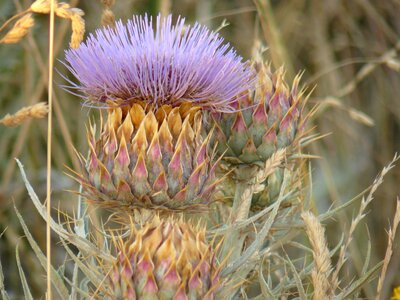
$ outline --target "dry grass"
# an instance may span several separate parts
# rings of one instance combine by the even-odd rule
[[[397,202],[395,214],[393,219],[393,223],[388,232],[388,243],[384,259],[384,263],[379,277],[376,295],[375,300],[377,300],[381,299],[381,295],[385,278],[390,261],[393,254],[394,241],[396,236],[396,232],[399,224],[400,222],[400,199],[398,198],[397,197]]]
[[[0,44],[14,44],[19,42],[28,32],[30,28],[34,26],[34,20],[32,16],[32,14],[28,13],[20,18],[14,25],[11,30],[7,32],[5,36],[1,39],[0,40]]]
[[[72,32],[70,46],[72,48],[77,48],[82,41],[84,36],[85,30],[85,22],[83,18],[84,13],[81,9],[73,8],[70,4],[61,2],[56,5],[55,9],[55,13],[59,18],[67,19],[71,21]],[[37,0],[30,6],[30,11],[37,13],[44,14],[49,14],[51,6],[52,1],[48,0]]]
[[[115,1],[116,0],[101,0],[101,2],[103,5],[103,7],[101,19],[101,24],[104,26],[113,26],[115,21],[115,16],[112,10],[113,5],[114,7]]]
[[[47,177],[46,184],[46,210],[47,214],[46,223],[46,257],[47,261],[46,266],[46,278],[47,282],[46,299],[51,300],[52,298],[52,259],[51,225],[50,223],[51,219],[52,201],[51,203],[52,183],[52,153],[53,123],[52,119],[53,111],[53,85],[54,49],[55,27],[55,15],[57,2],[52,0],[51,0],[50,9],[49,41],[48,62],[48,100],[49,110],[47,124],[47,153],[46,176]]]
[[[332,275],[332,287],[334,291],[338,288],[340,280],[339,274],[343,266],[347,259],[346,257],[346,253],[354,237],[355,231],[361,220],[366,217],[366,209],[371,202],[374,198],[374,194],[382,183],[385,176],[390,170],[394,168],[395,164],[400,157],[396,154],[390,163],[385,167],[383,169],[379,175],[374,181],[367,196],[368,197],[363,197],[358,212],[355,217],[352,218],[350,225],[350,227],[346,233],[346,238],[345,243],[341,246],[340,251],[336,265],[335,270]]]
[[[19,126],[20,125],[26,121],[32,118],[44,118],[47,114],[49,110],[47,104],[43,102],[41,102],[31,106],[24,107],[12,115],[8,114],[1,119],[0,123],[6,126],[11,127]]]
[[[328,299],[333,299],[333,292],[330,280],[330,274],[332,270],[330,255],[325,235],[325,231],[317,217],[310,212],[303,212],[301,216],[305,224],[306,232],[312,246],[314,261],[314,267],[312,272],[312,276],[314,291],[313,299],[317,300]]]

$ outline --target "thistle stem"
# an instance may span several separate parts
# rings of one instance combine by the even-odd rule
[[[240,171],[242,177],[247,178],[247,180],[237,180],[236,183],[235,194],[232,208],[230,225],[234,225],[236,223],[244,220],[248,217],[251,205],[252,198],[254,189],[253,190],[254,186],[251,180],[253,178],[249,172],[244,172],[249,170],[244,169],[238,169],[238,174]],[[222,253],[222,257],[226,257],[229,256],[227,266],[228,266],[239,258],[242,252],[246,235],[247,234],[242,233],[240,229],[232,229],[227,233],[224,243]],[[248,176],[243,176],[244,175],[250,175]]]

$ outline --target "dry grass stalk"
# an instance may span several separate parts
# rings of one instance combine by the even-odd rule
[[[49,0],[37,0],[30,6],[30,10],[33,12],[37,13],[46,14],[50,13],[50,4]]]
[[[0,41],[0,43],[5,44],[13,44],[18,42],[27,34],[29,29],[34,26],[34,20],[31,13],[30,15],[30,13],[23,16],[16,22],[12,28]]]
[[[350,226],[349,232],[344,244],[341,246],[338,260],[336,266],[335,270],[332,276],[332,280],[333,290],[337,288],[339,284],[339,278],[338,280],[339,273],[343,265],[346,260],[346,252],[353,238],[354,231],[360,222],[366,215],[365,211],[367,207],[371,202],[374,198],[374,194],[378,188],[383,182],[384,176],[394,167],[394,163],[400,158],[396,153],[394,157],[390,163],[386,166],[383,169],[379,175],[374,181],[370,189],[370,191],[367,197],[363,197],[358,213],[356,217],[352,219]]]
[[[375,123],[373,119],[361,111],[355,109],[351,107],[347,106],[338,98],[333,97],[329,96],[322,100],[321,104],[324,106],[333,107],[338,108],[349,114],[350,118],[359,123],[370,127],[374,126]]]
[[[160,10],[161,15],[166,16],[171,12],[171,9],[172,5],[171,0],[162,0],[164,1],[160,1],[159,8],[159,12]]]
[[[381,56],[379,58],[376,62],[371,62],[365,65],[360,69],[356,75],[353,80],[348,83],[342,88],[339,90],[336,96],[340,98],[345,96],[349,94],[355,90],[358,84],[374,71],[380,64],[378,63],[383,63],[387,64],[392,59],[397,56],[396,52],[400,49],[400,41],[398,41],[394,47],[386,52]]]
[[[110,8],[115,4],[115,0],[101,0],[102,3],[105,7]]]
[[[102,13],[101,20],[101,24],[104,26],[113,26],[113,25],[115,22],[115,16],[111,9],[105,8],[104,8]]]
[[[269,176],[274,173],[279,166],[281,166],[286,157],[286,148],[284,148],[276,151],[265,163],[265,164],[264,168],[257,173],[255,177],[255,182],[256,184],[260,184],[264,182],[267,178]]]
[[[300,215],[304,221],[306,228],[306,232],[310,241],[313,250],[314,264],[314,268],[312,272],[312,278],[314,289],[314,294],[313,299],[317,300],[328,299],[332,299],[333,296],[331,286],[329,280],[329,276],[332,270],[330,257],[329,250],[327,246],[325,235],[325,231],[321,224],[315,216],[310,212],[304,212]]]
[[[75,12],[75,13],[71,15],[72,31],[72,33],[70,45],[71,48],[78,48],[83,39],[85,31],[85,22],[83,18],[82,19],[83,13],[81,10],[77,9],[70,9]]]
[[[54,46],[55,24],[55,16],[57,1],[51,0],[50,7],[49,45],[48,58],[48,99],[49,111],[47,121],[47,148],[46,179],[46,210],[47,214],[46,223],[46,253],[47,261],[46,265],[47,285],[47,299],[52,300],[52,287],[51,258],[52,254],[51,239],[51,227],[50,223],[51,217],[51,183],[52,175],[51,171],[52,167],[52,136],[53,124],[52,120],[53,94],[53,77],[54,55]]]
[[[6,126],[10,127],[14,127],[20,125],[27,120],[33,118],[42,118],[46,116],[48,112],[48,106],[45,102],[41,102],[31,106],[24,107],[12,115],[8,114],[3,118],[0,121],[0,123]]]
[[[83,18],[84,12],[80,9],[76,8],[72,8],[68,3],[61,2],[57,4],[55,9],[55,13],[59,18],[67,19],[71,21],[72,33],[70,45],[71,48],[78,48],[83,39],[85,31],[85,22]],[[50,13],[50,0],[37,0],[31,5],[30,10],[36,13],[46,14]]]
[[[101,24],[104,26],[114,26],[115,20],[115,16],[112,10],[111,9],[114,4],[115,4],[115,0],[101,0],[101,1],[103,5],[103,10],[101,18]]]
[[[34,25],[34,21],[30,12],[42,14],[50,14],[51,0],[37,0],[31,5],[29,9],[16,16],[25,14],[24,16],[19,19],[11,30],[6,35],[3,39],[0,40],[0,43],[9,44],[19,42],[21,38],[25,36],[30,28]],[[55,13],[59,18],[67,19],[71,21],[72,32],[70,46],[72,48],[78,48],[83,39],[85,31],[85,22],[83,18],[84,12],[80,9],[71,7],[70,4],[62,2],[58,3],[56,2]],[[5,27],[9,22],[16,18],[15,16],[2,25],[1,29]],[[114,1],[106,1],[110,3]]]
[[[395,215],[394,217],[393,224],[391,228],[389,228],[388,235],[388,244],[386,250],[383,267],[382,268],[379,278],[375,300],[379,300],[380,298],[384,282],[388,266],[393,253],[393,244],[396,234],[397,228],[400,222],[400,198],[397,198],[397,202]]]

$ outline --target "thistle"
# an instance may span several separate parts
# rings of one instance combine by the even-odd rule
[[[284,72],[282,68],[277,71],[273,74],[267,66],[263,65],[259,73],[259,78],[258,87],[255,93],[248,93],[233,104],[237,112],[230,114],[214,113],[213,117],[217,126],[216,137],[219,152],[224,154],[224,161],[234,165],[241,164],[254,164],[262,166],[271,156],[275,152],[280,149],[290,146],[297,146],[300,138],[303,132],[305,121],[301,113],[305,100],[298,88],[300,76],[296,77],[290,90],[284,80]]]
[[[88,200],[109,208],[116,208],[124,210],[128,208],[147,208],[171,210],[198,209],[208,204],[212,199],[212,193],[219,182],[214,175],[216,166],[211,157],[209,146],[210,135],[204,138],[201,133],[202,117],[198,107],[193,107],[189,104],[174,108],[165,104],[155,111],[150,107],[146,107],[142,104],[134,104],[130,107],[117,108],[109,111],[107,120],[102,128],[98,140],[92,127],[88,135],[90,149],[87,161],[82,156],[82,161],[85,166],[83,175],[77,175],[83,186],[84,194]]]
[[[254,93],[250,92],[240,96],[234,105],[236,113],[211,113],[216,128],[213,140],[217,147],[218,154],[223,155],[223,168],[229,170],[234,169],[233,177],[226,181],[223,191],[224,198],[233,198],[233,191],[238,181],[244,181],[251,185],[257,173],[265,167],[266,163],[275,163],[273,155],[279,150],[286,149],[285,153],[291,154],[298,149],[300,139],[303,135],[306,119],[302,113],[306,98],[298,88],[300,76],[296,77],[290,90],[284,80],[284,72],[283,67],[273,74],[267,65],[261,65],[258,76],[257,88]],[[252,196],[252,211],[262,208],[279,194],[282,182],[284,169],[278,169],[269,175],[264,183],[266,189]],[[282,161],[282,151],[275,159]]]
[[[108,207],[139,207],[174,210],[189,209],[210,204],[212,191],[219,182],[215,180],[214,172],[215,166],[208,147],[210,132],[202,129],[202,111],[206,110],[222,112],[232,110],[236,96],[250,89],[255,78],[255,73],[218,35],[197,23],[193,26],[185,25],[185,20],[180,17],[174,25],[171,16],[164,18],[158,15],[154,30],[152,17],[136,16],[125,25],[118,21],[115,27],[104,28],[91,35],[79,48],[66,51],[66,66],[80,82],[71,86],[90,102],[105,105],[110,109],[108,120],[97,141],[92,129],[89,134],[90,154],[85,166],[86,172],[79,177],[84,189],[85,196],[90,200]]]
[[[100,104],[104,105],[108,103],[129,104],[133,102],[140,101],[159,107],[165,104],[178,106],[184,102],[191,102],[195,105],[213,111],[227,111],[232,110],[231,103],[235,101],[237,95],[247,91],[252,85],[255,78],[254,73],[248,65],[228,44],[224,44],[220,36],[197,23],[192,26],[185,24],[185,19],[178,17],[177,23],[173,24],[171,15],[165,18],[158,16],[153,30],[153,19],[146,16],[135,16],[125,25],[120,21],[116,23],[115,28],[110,27],[97,30],[95,34],[89,35],[88,39],[77,49],[66,50],[66,66],[80,83],[71,83],[69,90],[81,94],[85,99],[93,104]]]
[[[212,299],[221,283],[219,268],[213,249],[205,240],[205,230],[193,228],[190,224],[181,221],[169,220],[161,221],[156,217],[153,221],[138,229],[132,231],[131,237],[128,241],[124,241],[120,238],[117,247],[119,254],[108,276],[108,292],[110,299],[141,299],[145,300],[152,299],[186,299],[190,300],[201,299]]]

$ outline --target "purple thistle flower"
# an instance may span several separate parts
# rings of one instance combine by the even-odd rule
[[[86,42],[76,49],[69,49],[65,53],[67,67],[80,83],[72,83],[68,90],[76,90],[88,101],[98,103],[104,103],[108,100],[119,102],[143,101],[159,107],[164,104],[176,106],[183,102],[189,101],[210,110],[224,112],[233,110],[232,104],[240,94],[251,88],[255,80],[255,75],[247,62],[242,62],[242,57],[238,56],[229,44],[223,44],[223,38],[196,22],[193,26],[185,25],[185,18],[178,17],[176,24],[172,24],[172,15],[165,18],[158,15],[154,31],[152,17],[144,16],[135,16],[125,25],[119,20],[114,28],[109,27],[97,30],[95,34],[90,34]]]

